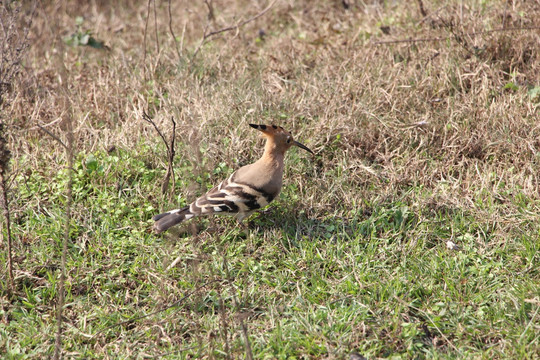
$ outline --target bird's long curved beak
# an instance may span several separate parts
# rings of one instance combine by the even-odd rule
[[[309,149],[309,148],[297,141],[294,141],[293,144],[311,153],[312,154],[314,154],[312,150]]]

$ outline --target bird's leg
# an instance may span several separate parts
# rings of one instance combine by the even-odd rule
[[[272,212],[273,208],[274,207],[270,206],[262,210],[260,210],[255,212],[256,215],[250,219],[252,220],[249,221],[249,225],[251,225],[253,224],[253,220],[255,220],[259,218],[264,215],[265,216],[266,216]]]
[[[257,215],[250,221],[250,224],[253,224],[253,220],[255,220],[261,217],[268,221],[273,225],[274,225],[275,227],[276,223],[273,218],[274,217],[268,216],[274,211],[274,207],[273,206],[269,206],[263,210],[257,211]]]
[[[241,229],[241,233],[247,238],[249,238],[250,234],[249,229],[249,223],[243,221],[244,219],[245,218],[239,219],[237,217],[237,220],[238,224]]]

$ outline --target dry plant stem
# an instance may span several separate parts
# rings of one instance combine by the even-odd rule
[[[29,30],[32,24],[33,17],[36,9],[36,3],[32,8],[30,17],[30,21],[21,33],[17,30],[19,21],[20,5],[15,4],[14,8],[8,9],[11,5],[1,4],[0,13],[0,41],[8,46],[2,46],[0,50],[0,105],[3,103],[6,90],[12,88],[12,83],[18,74],[22,59],[29,45],[28,38]]]
[[[172,24],[172,15],[171,4],[171,0],[168,0],[168,5],[169,25],[169,30],[171,34],[173,41],[174,42],[178,57],[178,60],[182,59],[181,58],[181,50],[179,47],[178,40],[177,42],[176,36],[173,29]]]
[[[170,141],[169,143],[159,128],[148,114],[145,111],[143,114],[143,119],[151,124],[161,138],[165,145],[167,150],[168,156],[168,165],[167,172],[163,181],[161,189],[163,194],[165,194],[168,188],[171,177],[173,185],[170,195],[172,199],[174,189],[175,177],[173,164],[175,153],[175,141],[176,127],[176,123],[173,117],[171,117],[171,121],[173,124],[173,128]]]
[[[257,19],[262,16],[271,9],[277,0],[274,0],[263,10],[254,16],[246,20],[240,22],[235,25],[230,26],[214,31],[207,33],[208,23],[205,27],[203,38],[202,38],[192,56],[191,61],[193,61],[197,55],[201,48],[207,40],[211,37],[221,33],[237,29]],[[206,2],[209,9],[213,8]],[[210,13],[209,16],[210,19]]]
[[[506,28],[506,18],[507,14],[508,6],[509,1],[505,1],[504,14],[503,12],[502,23],[502,27],[503,29]]]
[[[253,360],[253,355],[249,339],[248,331],[242,313],[238,317],[242,330],[242,335],[243,333],[246,355],[247,360]],[[226,253],[224,252],[223,258],[223,262],[228,282],[230,286],[233,295],[233,299],[234,305],[237,310],[239,309],[239,304],[233,284],[232,278],[230,275],[226,258]]]
[[[230,347],[229,343],[228,326],[224,303],[220,293],[219,300],[219,307],[221,326],[220,333],[225,346],[224,350],[226,355],[226,359],[230,359]]]
[[[148,0],[147,7],[147,14],[146,18],[144,31],[143,48],[144,50],[143,63],[146,64],[146,53],[147,55],[146,46],[146,42],[148,26],[150,14],[150,5],[152,1],[153,0]],[[155,0],[153,2],[154,21],[157,54],[156,59],[156,66],[159,61],[159,56],[160,50],[158,33],[157,26],[158,26],[157,22],[157,18]]]
[[[160,47],[159,42],[158,32],[157,27],[158,29],[157,17],[156,6],[156,2],[157,1],[153,0],[154,19],[155,32],[156,46],[157,53],[159,58],[160,51]]]
[[[215,19],[213,6],[212,1],[204,0],[205,3],[208,9],[208,20],[213,20]]]
[[[419,8],[421,14],[424,18],[428,16],[428,14],[425,9],[423,3],[423,1],[421,0],[417,0],[417,1]]]
[[[13,270],[12,259],[12,248],[10,218],[10,214],[7,193],[5,174],[5,169],[1,169],[0,174],[1,198],[0,200],[6,222],[7,252],[8,257],[7,258],[8,284],[7,291],[8,289],[8,297],[11,298],[14,290]],[[3,243],[3,236],[2,241]]]
[[[449,6],[446,4],[441,6],[433,12],[429,14],[428,14],[419,21],[418,21],[417,25],[419,25],[423,23],[434,16],[438,14],[444,9],[445,9]]]
[[[64,149],[68,150],[68,146],[57,136],[39,124],[36,125],[40,128],[38,129],[40,129],[46,133],[59,143]]]
[[[9,165],[11,157],[11,151],[7,148],[6,133],[6,125],[2,122],[0,126],[0,201],[5,218],[7,243],[7,271],[8,275],[7,292],[9,298],[12,297],[14,290],[13,268],[12,261],[12,250],[11,231],[10,214],[7,190],[8,185],[6,178],[8,174]],[[2,230],[2,236],[0,240],[0,245],[3,245],[4,239],[4,233]]]
[[[177,306],[181,304],[185,300],[194,294],[206,287],[212,284],[222,280],[214,279],[203,284],[188,293],[177,301],[170,305],[164,308],[148,314],[138,317],[117,323],[109,326],[99,331],[91,337],[93,338],[110,329],[116,327],[135,322],[143,319],[160,313]]]
[[[171,122],[173,123],[173,127],[171,135],[169,148],[168,155],[168,167],[166,175],[166,181],[163,182],[162,191],[164,195],[167,189],[169,182],[169,178],[173,179],[172,180],[172,184],[170,194],[170,201],[174,196],[174,190],[175,179],[173,163],[175,154],[175,147],[176,127],[176,123],[173,117],[171,115]]]
[[[394,299],[395,299],[406,307],[409,307],[423,314],[430,322],[435,328],[437,331],[454,350],[461,355],[463,355],[463,354],[460,349],[455,346],[450,340],[440,329],[433,321],[430,315],[428,314],[424,311],[407,303],[398,297],[394,295]]]
[[[147,14],[145,22],[144,32],[143,43],[143,64],[146,64],[147,46],[146,47],[147,32],[149,19],[150,5],[151,0],[148,0],[147,9]],[[142,68],[146,68],[145,66]]]
[[[400,43],[408,43],[427,42],[442,41],[452,39],[457,39],[456,35],[452,35],[450,36],[433,37],[427,38],[408,39],[404,39],[381,41],[375,41],[371,43],[374,45],[382,45]],[[540,27],[520,27],[518,28],[501,28],[490,30],[476,32],[466,33],[461,34],[464,35],[471,36],[475,36],[497,32],[515,31],[530,30],[539,30]]]
[[[465,34],[461,31],[455,29],[455,26],[452,24],[447,22],[446,20],[439,16],[438,18],[453,36],[452,38],[468,53],[472,56],[475,53],[469,48],[471,48],[468,43],[468,42],[465,38]]]
[[[35,3],[31,11],[30,21],[23,30],[19,30],[19,24],[21,20],[21,5],[17,3],[11,4],[0,3],[0,41],[2,45],[0,48],[0,107],[4,104],[5,97],[13,87],[13,82],[18,77],[22,59],[29,45],[28,36],[36,5]],[[7,190],[8,186],[7,181],[8,171],[11,154],[7,147],[6,133],[5,132],[6,126],[3,121],[0,126],[0,200],[6,222],[7,252],[7,277],[8,279],[7,290],[9,298],[13,295],[14,289],[12,246],[11,226],[8,194]],[[3,231],[0,240],[0,245],[3,245]]]
[[[54,359],[60,359],[62,350],[62,317],[65,295],[66,260],[67,252],[67,245],[69,240],[71,217],[72,198],[73,178],[73,164],[74,160],[73,139],[73,121],[71,116],[69,114],[66,122],[67,126],[67,146],[64,145],[65,147],[68,159],[68,175],[67,198],[65,218],[65,229],[63,241],[61,263],[61,274],[59,284],[57,310],[57,331],[55,345]]]
[[[226,310],[222,296],[223,288],[219,286],[217,293],[219,297],[219,310],[218,310],[220,321],[220,335],[222,339],[222,343],[224,344],[225,359],[231,359],[230,347],[229,332],[229,323]],[[221,252],[224,254],[227,254],[228,244],[225,244],[224,248],[221,248]],[[212,270],[212,277],[216,277],[216,275]]]

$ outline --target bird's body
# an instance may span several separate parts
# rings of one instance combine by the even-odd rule
[[[254,128],[260,130],[267,139],[263,156],[255,163],[242,167],[233,173],[228,178],[186,207],[169,211],[153,217],[155,230],[160,233],[179,223],[197,216],[217,214],[225,214],[235,216],[240,222],[255,211],[268,205],[280,192],[282,185],[285,152],[293,145],[300,147],[312,153],[307,147],[293,140],[291,135],[281,127],[274,125],[257,125],[249,124]]]

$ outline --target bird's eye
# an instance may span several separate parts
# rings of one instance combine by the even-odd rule
[[[291,142],[291,138],[289,137],[287,137],[287,141],[285,142],[290,143]]]

